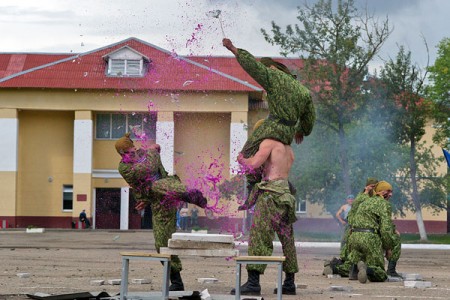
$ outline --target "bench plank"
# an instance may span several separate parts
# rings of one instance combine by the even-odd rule
[[[150,257],[161,258],[165,258],[170,259],[172,255],[168,254],[155,253],[141,252],[120,252],[120,255],[124,256],[139,257]]]
[[[258,261],[277,262],[281,262],[285,261],[285,257],[283,256],[237,256],[233,258],[237,261]]]

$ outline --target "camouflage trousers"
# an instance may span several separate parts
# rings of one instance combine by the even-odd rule
[[[400,235],[398,235],[394,233],[393,235],[394,245],[392,250],[392,254],[389,260],[397,262],[399,260],[401,253],[401,240]]]
[[[368,279],[373,282],[383,282],[388,278],[384,268],[384,253],[381,240],[378,234],[367,232],[352,232],[349,237],[348,244],[349,253],[348,256],[348,264],[356,264],[360,261],[364,261],[368,268]],[[369,271],[370,268],[373,271]]]
[[[346,259],[347,261],[348,251],[348,247],[347,243],[350,235],[351,233],[351,228],[348,224],[346,225],[345,226],[344,231],[341,239],[340,256],[341,259],[345,261]]]
[[[151,194],[152,198],[151,205],[152,213],[153,231],[155,242],[155,247],[158,253],[160,253],[160,247],[168,247],[168,240],[171,238],[172,234],[176,232],[176,215],[180,194],[186,192],[186,188],[176,176],[170,176],[165,178],[155,181],[153,185]],[[182,265],[178,256],[175,255],[171,257],[171,272],[178,272],[182,270]]]
[[[340,253],[340,257],[343,263],[336,266],[336,272],[343,277],[348,277],[351,266],[351,264],[348,260],[349,250],[347,242],[351,233],[351,229],[347,228],[344,234],[343,243]],[[401,241],[400,236],[394,233],[393,236],[394,242],[394,246],[392,250],[392,255],[389,260],[397,262],[399,260],[401,253]]]
[[[294,235],[292,222],[289,221],[288,210],[287,205],[276,202],[279,194],[274,192],[265,191],[260,194],[256,203],[253,218],[253,222],[250,231],[250,237],[248,251],[249,256],[271,256],[273,252],[273,241],[276,233],[281,243],[283,252],[286,259],[283,263],[283,271],[287,273],[297,273],[299,270],[295,245]],[[256,264],[247,264],[247,270],[252,271],[256,271],[263,274],[267,265]]]

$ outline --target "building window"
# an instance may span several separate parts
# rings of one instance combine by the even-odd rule
[[[296,198],[296,212],[299,213],[306,213],[306,200],[303,200],[299,198]]]
[[[63,211],[72,211],[73,207],[73,186],[71,185],[63,185],[63,207]]]
[[[132,139],[149,139],[156,140],[156,128],[157,112],[153,113],[134,113],[130,114],[108,113],[96,113],[96,139],[104,139],[108,140],[121,138],[126,133],[130,131]]]
[[[110,58],[108,62],[108,76],[143,76],[145,72],[144,67],[144,63],[143,59],[139,60],[117,59],[112,59]]]

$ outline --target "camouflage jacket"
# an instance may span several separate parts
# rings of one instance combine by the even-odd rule
[[[370,199],[370,201],[362,201],[357,208],[352,217],[351,222],[352,228],[372,229],[380,235],[382,242],[383,250],[392,249],[394,242],[392,232],[393,228],[393,223],[391,218],[392,210],[389,202],[380,196],[374,196],[365,199]]]
[[[162,164],[159,152],[154,149],[145,150],[139,149],[137,151],[140,159],[133,161],[129,161],[122,159],[119,164],[118,170],[121,175],[130,186],[133,189],[136,200],[149,201],[151,196],[151,191],[153,182],[159,179],[168,177],[168,174]]]
[[[309,90],[293,77],[279,70],[270,69],[255,59],[253,55],[242,49],[238,49],[237,59],[239,63],[247,73],[266,90],[270,115],[276,120],[282,120],[296,125],[283,125],[286,127],[293,127],[294,135],[296,131],[306,136],[311,133],[316,117],[311,95]],[[290,142],[284,144],[291,144],[293,135]]]
[[[349,225],[352,226],[353,220],[353,218],[357,211],[361,203],[370,198],[371,197],[367,194],[363,193],[359,193],[356,197],[352,204],[352,207],[348,214],[347,218],[348,222]]]
[[[280,207],[285,208],[286,218],[287,224],[293,224],[297,219],[295,209],[295,198],[290,192],[288,180],[279,179],[281,180],[262,181],[256,184],[251,193],[265,192],[269,192],[270,196],[263,193],[259,195],[258,200],[260,196],[261,197],[266,198],[271,197],[276,204]],[[248,198],[254,198],[252,195]]]

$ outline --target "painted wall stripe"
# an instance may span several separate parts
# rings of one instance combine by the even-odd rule
[[[17,172],[18,156],[18,118],[1,118],[0,121],[0,172],[2,171]]]
[[[74,152],[73,173],[91,173],[92,171],[93,142],[93,124],[92,120],[75,120],[74,127]]]

